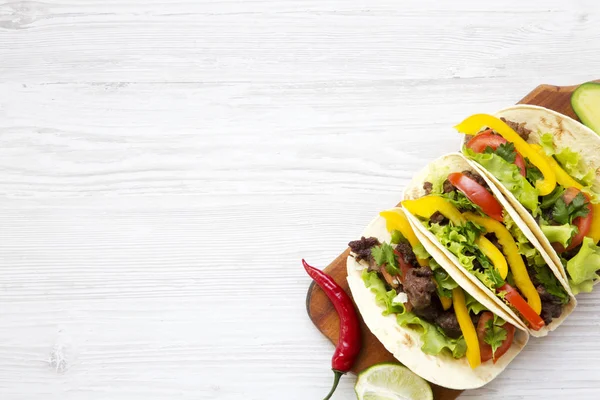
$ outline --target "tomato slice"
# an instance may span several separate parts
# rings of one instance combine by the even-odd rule
[[[400,278],[400,282],[404,283],[404,279],[408,271],[412,268],[413,268],[410,264],[405,262],[404,259],[403,255],[401,253],[394,249],[394,252],[397,257],[396,256],[400,269],[401,273],[399,277]]]
[[[493,358],[494,363],[503,355],[506,353],[512,344],[515,331],[515,327],[511,324],[507,322],[501,327],[507,331],[507,338],[502,342],[501,346],[497,348],[495,354],[493,353],[491,345],[487,344],[484,339],[486,334],[486,322],[493,318],[493,314],[486,310],[480,317],[477,327],[477,333],[479,341],[481,358],[482,363],[487,361]]]
[[[488,146],[494,150],[501,144],[507,143],[507,140],[502,137],[503,136],[493,134],[491,130],[487,130],[482,133],[478,134],[467,143],[466,146],[467,147],[478,153],[483,153]],[[516,152],[515,164],[519,169],[522,176],[526,177],[526,167],[524,159],[520,153]]]
[[[496,198],[484,187],[477,182],[462,173],[451,173],[448,177],[450,183],[464,193],[467,198],[482,209],[483,212],[490,217],[498,221],[502,222],[503,218],[502,214],[503,208]]]
[[[513,306],[514,306],[521,315],[526,321],[531,329],[536,330],[536,331],[542,328],[545,324],[543,320],[529,305],[518,292],[518,291],[511,286],[507,282],[503,286],[498,289],[498,291],[505,291],[506,293],[505,299]]]
[[[403,255],[401,253],[394,249],[394,252],[396,256],[400,269],[401,273],[395,277],[403,284],[404,284],[404,280],[406,276],[406,275],[411,268],[413,268],[410,264],[405,262],[404,259]],[[407,312],[411,312],[413,307],[411,303],[409,302],[404,303]]]

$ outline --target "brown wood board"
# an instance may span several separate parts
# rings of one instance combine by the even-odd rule
[[[316,326],[332,343],[337,344],[339,329],[339,319],[331,303],[321,289],[313,283],[308,290],[306,304],[308,315]],[[537,87],[517,103],[543,106],[574,118],[576,117],[570,103],[571,94],[577,86],[556,86],[543,84]],[[361,326],[363,337],[362,350],[352,370],[356,373],[361,371],[368,367],[381,362],[396,361],[392,354],[387,351],[384,347],[369,330],[362,321]],[[350,295],[347,281],[346,262],[349,252],[348,248],[333,261],[325,268],[325,272],[332,276],[344,289]],[[455,400],[463,391],[444,388],[436,385],[432,385],[435,400]]]

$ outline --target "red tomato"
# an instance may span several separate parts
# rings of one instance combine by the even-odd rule
[[[493,313],[485,311],[480,317],[477,327],[477,333],[479,341],[481,358],[482,363],[494,358],[494,364],[500,357],[506,353],[512,344],[515,331],[515,327],[509,323],[506,323],[501,327],[507,331],[507,337],[503,342],[499,348],[497,348],[495,354],[493,354],[492,347],[485,342],[486,326],[487,321],[493,318]]]
[[[482,209],[483,212],[490,217],[498,221],[502,222],[503,218],[502,214],[503,208],[493,195],[484,187],[474,180],[461,173],[453,173],[448,176],[450,183],[464,193],[467,198]]]
[[[588,202],[587,207],[589,211],[585,217],[578,217],[573,220],[573,224],[578,228],[578,232],[572,239],[570,244],[566,249],[559,243],[554,243],[552,244],[556,251],[560,253],[561,252],[568,251],[580,245],[585,237],[589,232],[593,218],[593,209],[591,204],[591,200],[588,194],[582,193]],[[570,186],[563,195],[563,199],[566,204],[570,204],[573,199],[581,191],[578,189]]]
[[[400,281],[403,283],[406,275],[408,271],[412,268],[413,268],[410,264],[405,262],[402,254],[396,250],[394,250],[400,269],[401,272],[400,277]]]
[[[494,135],[491,130],[487,130],[482,133],[478,134],[467,143],[466,146],[467,147],[478,153],[483,153],[487,147],[489,147],[495,150],[500,144],[508,143],[506,139],[499,135]],[[519,169],[522,176],[526,177],[526,173],[525,160],[520,153],[516,152],[515,164]]]
[[[516,289],[515,289],[506,282],[503,286],[498,289],[498,291],[506,291],[505,299],[512,305],[516,308],[521,315],[523,319],[525,319],[531,329],[536,330],[536,331],[542,328],[545,324],[543,320],[529,305],[523,298]]]

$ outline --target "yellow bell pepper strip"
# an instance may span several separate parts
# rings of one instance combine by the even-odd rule
[[[388,231],[398,230],[408,241],[413,248],[418,245],[421,245],[402,209],[398,207],[380,212],[380,216],[386,220],[386,227]],[[422,259],[417,257],[417,261],[420,266],[428,266],[430,262],[426,259]]]
[[[452,298],[439,296],[439,298],[441,302],[443,309],[443,310],[447,310],[452,306],[453,302],[452,303]]]
[[[538,315],[541,313],[541,301],[540,296],[532,282],[522,257],[515,242],[513,237],[503,224],[488,217],[480,216],[470,212],[462,213],[466,219],[484,227],[487,232],[494,233],[499,242],[502,246],[504,254],[508,261],[517,287],[526,298],[529,305]],[[503,278],[507,277],[504,274]]]
[[[435,212],[439,212],[451,221],[456,225],[461,225],[466,222],[459,210],[443,198],[435,195],[428,195],[415,200],[406,200],[402,202],[402,206],[412,214],[416,215],[423,218],[430,218]]]
[[[544,177],[542,180],[537,181],[535,185],[541,196],[549,194],[553,191],[556,185],[556,176],[553,169],[551,168],[546,159],[539,154],[509,126],[501,120],[493,116],[486,114],[476,114],[467,118],[455,127],[459,132],[472,135],[476,135],[483,127],[489,127],[510,142],[514,144],[516,150],[524,157],[528,158],[530,162],[538,168]]]
[[[587,236],[591,238],[597,244],[600,239],[600,204],[592,204],[592,208],[593,216],[591,225]]]
[[[460,225],[465,224],[466,220],[457,208],[444,199],[438,196],[429,195],[415,200],[407,200],[401,203],[409,212],[424,218],[430,218],[435,212],[439,212],[454,223],[456,225]],[[484,237],[479,237],[475,242],[481,249],[484,254],[491,260],[495,267],[501,275],[503,279],[507,277],[508,267],[506,260],[500,251],[488,240]]]
[[[467,345],[466,356],[471,368],[474,369],[481,364],[481,358],[478,337],[474,326],[467,309],[463,290],[459,287],[452,290],[454,309],[459,325],[465,339],[466,345]]]
[[[486,238],[481,236],[474,242],[481,250],[492,262],[495,268],[503,279],[506,279],[508,272],[508,266],[506,258],[498,248]]]
[[[542,156],[544,157],[550,166],[555,172],[556,178],[557,183],[567,188],[570,187],[574,187],[580,190],[584,187],[582,185],[571,177],[558,163],[552,156],[548,156],[540,145],[536,144],[530,144],[530,146]]]

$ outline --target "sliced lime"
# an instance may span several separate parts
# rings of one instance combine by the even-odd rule
[[[433,395],[429,383],[402,365],[390,363],[377,364],[361,372],[358,377],[355,388],[358,400],[433,400]]]

